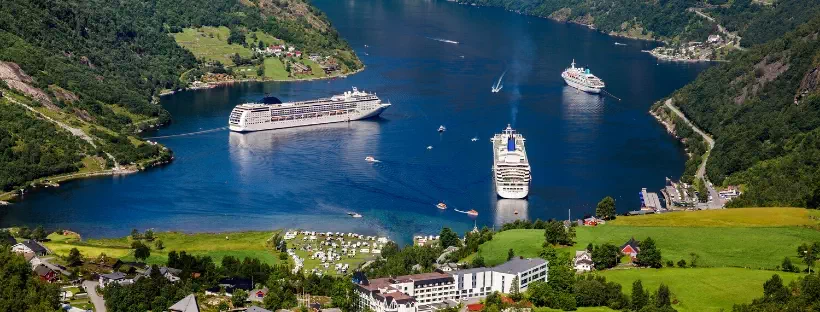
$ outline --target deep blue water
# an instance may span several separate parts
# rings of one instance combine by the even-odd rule
[[[462,232],[474,226],[495,225],[518,218],[566,218],[570,208],[573,219],[594,212],[595,203],[607,194],[616,198],[619,212],[638,208],[640,187],[658,191],[664,184],[664,177],[677,178],[682,171],[685,157],[681,148],[647,112],[651,104],[692,80],[707,64],[659,63],[641,50],[653,47],[652,43],[610,37],[585,28],[507,12],[499,9],[470,7],[442,1],[316,0],[315,4],[322,9],[367,65],[366,71],[342,80],[287,83],[253,83],[209,90],[186,92],[162,98],[162,103],[173,115],[174,123],[148,136],[174,135],[223,127],[233,106],[269,93],[289,101],[334,95],[355,86],[375,93],[394,104],[380,119],[246,134],[221,131],[158,140],[175,151],[176,160],[170,165],[123,177],[107,177],[64,183],[60,188],[35,191],[0,213],[0,226],[27,224],[70,228],[88,237],[126,236],[131,228],[201,232],[292,227],[385,234],[406,244],[413,234],[435,234],[445,225]],[[490,137],[509,123],[525,135],[534,179],[528,201],[497,200],[492,187]],[[573,59],[606,81],[608,91],[624,100],[585,94],[565,86],[559,74]],[[481,214],[475,219],[449,209],[443,212],[434,207],[439,200],[461,210],[476,209]],[[490,93],[490,87],[507,70],[501,93]],[[353,220],[345,212],[357,211],[365,217]],[[374,164],[363,161],[369,154],[382,161]],[[435,131],[440,124],[449,128],[443,135]],[[455,45],[434,39],[458,41]]]

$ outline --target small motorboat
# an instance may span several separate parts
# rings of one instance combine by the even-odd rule
[[[364,159],[368,162],[377,162],[377,160],[372,156],[368,156]]]
[[[447,205],[445,203],[441,202],[436,205],[437,208],[442,210],[447,209]]]
[[[478,140],[478,138],[476,137],[474,137],[470,140],[473,142],[479,141]]]
[[[433,146],[427,146],[427,150],[432,150],[433,148]]]
[[[348,212],[347,214],[352,217],[355,218],[361,218],[362,216],[362,215],[355,212]]]
[[[445,128],[442,124],[438,129],[438,132],[442,132],[446,131],[446,126]]]
[[[471,216],[477,216],[478,214],[479,213],[475,210],[470,210],[466,212],[468,213],[467,214]]]

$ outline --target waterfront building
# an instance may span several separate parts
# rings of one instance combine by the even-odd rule
[[[517,279],[519,291],[524,292],[533,281],[546,281],[548,272],[547,261],[537,258],[532,259],[516,258],[498,266],[489,268],[485,267],[445,272],[427,273],[369,280],[361,274],[354,274],[354,281],[359,298],[358,303],[358,309],[369,309],[375,312],[414,312],[433,311],[443,307],[455,306],[460,301],[484,297],[493,292],[510,293],[514,287],[513,282]]]

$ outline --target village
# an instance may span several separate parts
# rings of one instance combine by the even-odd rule
[[[725,38],[719,34],[713,34],[708,37],[707,41],[703,42],[692,42],[678,43],[667,46],[663,46],[657,47],[651,50],[645,51],[660,60],[667,61],[696,62],[713,61],[721,59],[730,51],[739,47],[739,38]]]

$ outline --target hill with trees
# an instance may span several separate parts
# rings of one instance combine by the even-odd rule
[[[226,72],[222,64],[207,64],[176,43],[173,35],[186,28],[209,26],[231,28],[231,37],[241,37],[250,32],[262,32],[285,41],[304,51],[331,55],[350,70],[361,68],[361,62],[329,23],[325,15],[303,0],[268,1],[215,0],[211,1],[128,0],[116,1],[23,0],[2,2],[0,10],[0,90],[5,99],[0,101],[4,108],[0,118],[0,146],[4,146],[0,164],[0,192],[19,188],[36,179],[59,174],[105,171],[122,165],[134,170],[169,161],[172,153],[160,145],[137,139],[135,133],[171,122],[171,115],[158,104],[158,95],[163,91],[183,88],[200,75],[211,72]],[[71,140],[71,134],[86,141]]]
[[[789,34],[743,52],[731,55],[728,62],[705,71],[693,82],[673,94],[670,98],[697,126],[711,134],[716,141],[706,166],[706,173],[710,181],[719,185],[742,185],[743,195],[730,202],[730,206],[794,206],[818,208],[820,202],[820,107],[820,15]]]
[[[639,38],[660,40],[668,43],[694,41],[705,41],[708,35],[718,32],[717,23],[724,24],[728,31],[735,32],[742,37],[741,44],[746,47],[764,42],[782,35],[808,20],[815,14],[820,12],[820,0],[776,0],[772,6],[759,1],[745,0],[678,0],[656,1],[630,0],[464,0],[460,2],[499,7],[521,13],[591,26],[603,32]],[[716,19],[712,21],[699,16],[693,11],[694,7]]]

